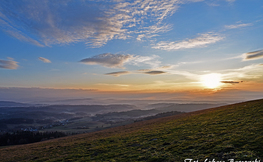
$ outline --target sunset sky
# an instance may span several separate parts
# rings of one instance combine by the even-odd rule
[[[113,98],[112,94],[154,94],[156,99],[160,93],[166,93],[165,98],[173,99],[181,95],[185,97],[189,95],[203,97],[215,94],[220,94],[226,97],[242,94],[242,99],[246,99],[246,94],[252,96],[247,99],[263,97],[263,0],[257,0],[133,0],[58,0],[54,1],[44,0],[0,0],[0,97],[7,100],[22,98],[29,92],[32,96],[40,90],[68,89],[81,92],[76,97],[84,97],[105,95]],[[143,96],[149,99],[154,96]],[[58,96],[64,92],[57,92]],[[72,92],[71,96],[77,93]]]

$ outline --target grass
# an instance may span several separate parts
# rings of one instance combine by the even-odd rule
[[[236,104],[179,115],[135,123],[128,125],[91,133],[84,134],[31,144],[9,147],[0,149],[0,161],[48,161],[52,162],[59,161],[113,161],[149,161],[153,162],[164,161],[183,161],[187,158],[202,161],[206,159],[225,160],[231,159],[240,160],[248,160],[263,159],[263,100],[257,100]]]

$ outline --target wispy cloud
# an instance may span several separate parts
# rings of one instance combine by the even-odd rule
[[[159,35],[157,34],[159,33],[163,33],[168,31],[172,29],[172,26],[170,25],[151,25],[153,26],[145,27],[138,32],[137,31],[138,35],[136,39],[139,41],[141,41],[145,38],[151,38]]]
[[[232,84],[238,84],[240,82],[238,81],[220,81],[221,83]]]
[[[120,71],[116,72],[107,73],[104,75],[109,75],[118,77],[118,76],[127,74],[131,73],[128,71]]]
[[[49,0],[43,1],[34,1],[22,0],[18,2],[5,0],[0,2],[4,5],[0,5],[0,14],[1,24],[6,32],[16,38],[23,41],[27,41],[40,46],[49,46],[53,44],[65,44],[77,42],[85,42],[95,47],[101,46],[116,36],[120,36],[126,30],[121,28],[123,25],[119,18],[114,15],[110,15],[109,13],[105,13],[100,7],[106,9],[110,7],[105,6],[101,6],[101,3],[96,3],[81,1],[65,1],[62,3],[59,1],[54,2]]]
[[[246,61],[259,59],[263,58],[263,50],[259,50],[259,51],[250,52],[243,54],[243,61]]]
[[[206,2],[206,4],[213,7],[219,6],[221,5],[215,2]]]
[[[152,69],[140,69],[136,71],[143,72],[152,71],[150,70]]]
[[[223,74],[223,78],[229,80],[227,79],[233,80],[231,79],[240,80],[238,79],[247,80],[256,80],[262,77],[262,71],[263,67],[259,64],[253,64],[240,68],[234,69],[230,69],[222,70],[221,73]]]
[[[226,0],[227,2],[232,3],[236,1],[237,0]]]
[[[138,66],[143,66],[147,65],[151,67],[152,69],[158,67],[159,67],[160,63],[162,63],[158,60],[159,58],[160,57],[156,55],[148,56],[143,56],[128,54],[117,54],[106,53],[102,54],[96,55],[95,56],[81,60],[80,62],[83,63],[93,65],[99,64],[105,67],[116,68],[124,68],[123,65],[126,64]]]
[[[171,42],[163,41],[158,43],[152,47],[152,48],[164,50],[170,51],[171,50],[175,50],[191,48],[205,47],[209,44],[212,44],[217,42],[223,39],[225,37],[218,35],[220,34],[205,33],[207,34],[199,34],[201,35],[193,39],[187,39],[180,42]]]
[[[163,74],[167,73],[167,72],[159,70],[145,69],[139,69],[141,70],[133,71],[122,71],[107,73],[104,75],[109,75],[117,77],[121,75],[132,74],[145,74],[154,75]]]
[[[174,67],[174,65],[165,65],[167,66],[162,66],[157,69],[170,69]]]
[[[159,56],[155,55],[149,56],[139,56],[137,55],[133,57],[129,62],[130,64],[138,66],[147,65],[148,65],[153,69],[159,67],[161,63],[161,61],[159,61]]]
[[[52,62],[48,59],[41,57],[37,58],[41,61],[45,63],[50,63]]]
[[[9,69],[16,69],[20,66],[18,66],[18,62],[11,60],[0,60],[0,68]]]
[[[248,24],[242,23],[244,24],[229,25],[225,25],[225,28],[228,29],[233,29],[240,28],[254,25],[251,23],[246,23]]]
[[[101,65],[105,67],[116,68],[124,68],[123,65],[124,63],[133,58],[133,55],[128,55],[130,54],[125,55],[123,54],[119,54],[103,53],[105,54],[100,54],[92,57],[81,60],[80,62],[87,64],[93,65],[97,64]]]
[[[39,46],[50,46],[54,44],[65,44],[79,42],[83,42],[92,47],[98,47],[102,46],[112,39],[119,39],[136,38],[140,40],[158,35],[158,33],[169,31],[172,27],[168,24],[163,24],[162,21],[175,13],[180,6],[185,3],[204,1],[202,0],[146,0],[129,2],[125,1],[107,1],[107,3],[102,3],[99,1],[90,0],[84,1],[50,1],[52,0],[38,1],[22,0],[18,1],[2,0],[0,7],[0,25],[3,31],[20,40],[29,42]],[[147,20],[152,20],[148,23],[143,23]]]
[[[112,84],[102,83],[98,83],[95,85],[102,86],[106,86],[107,88],[111,87],[109,88],[115,87],[117,87],[122,88],[120,87],[125,88],[126,88],[130,86],[131,85],[125,84]]]
[[[148,71],[143,73],[153,75],[163,74],[167,72],[162,71]]]

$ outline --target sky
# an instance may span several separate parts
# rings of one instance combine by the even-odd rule
[[[34,98],[36,95],[40,98],[49,96],[56,97],[62,96],[71,97],[120,97],[146,99],[201,99],[216,98],[222,100],[232,98],[243,100],[260,98],[263,94],[263,0],[257,0],[59,0],[55,1],[47,0],[40,1],[36,0],[0,0],[0,97],[4,100],[18,100]]]

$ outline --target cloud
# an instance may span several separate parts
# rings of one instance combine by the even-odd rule
[[[80,42],[84,42],[91,47],[100,47],[104,45],[109,41],[115,39],[120,39],[137,38],[137,40],[141,40],[144,38],[150,38],[157,35],[162,32],[166,32],[171,29],[171,25],[162,23],[163,20],[174,14],[181,5],[185,3],[204,1],[202,0],[153,0],[131,1],[133,2],[114,0],[104,2],[91,0],[83,1],[73,1],[69,0],[65,1],[57,1],[47,0],[43,1],[23,0],[18,1],[2,0],[0,8],[0,25],[3,31],[12,36],[22,41],[26,41],[39,46],[50,46],[56,44],[66,44]],[[145,23],[147,20],[151,20],[149,22]]]
[[[206,4],[213,7],[220,6],[218,3],[212,2],[206,2]]]
[[[118,76],[127,74],[131,73],[128,71],[120,71],[116,72],[107,73],[104,75],[109,75],[118,77]]]
[[[158,60],[159,58],[160,57],[156,55],[148,56],[143,56],[128,54],[119,54],[103,53],[105,54],[100,54],[92,57],[81,60],[80,62],[92,65],[98,64],[104,66],[104,67],[117,68],[124,68],[123,65],[126,64],[138,66],[148,65],[149,66],[153,69],[153,68],[157,68],[162,63]]]
[[[168,66],[162,66],[158,68],[160,69],[170,69],[174,67],[174,65],[166,65]]]
[[[148,69],[140,69],[136,71],[142,72],[153,71],[167,69],[165,70],[170,69],[171,69],[175,66],[173,65],[169,65],[165,66],[161,66],[154,69],[156,70]]]
[[[263,70],[261,65],[259,64],[253,64],[241,68],[233,69],[222,70],[221,72],[223,73],[223,78],[228,80],[229,79],[233,79],[240,80],[238,79],[253,80],[257,80],[261,78],[262,78],[262,70]]]
[[[219,82],[223,83],[236,84],[240,83],[237,81],[221,81]]]
[[[144,65],[148,65],[151,66],[152,69],[159,67],[159,65],[162,63],[158,60],[159,58],[160,57],[156,55],[148,56],[140,56],[136,55],[138,56],[133,56],[133,57],[129,62],[130,64],[138,66]]]
[[[259,50],[259,51],[250,52],[243,54],[243,61],[246,61],[259,59],[263,58],[263,50]]]
[[[148,71],[143,73],[153,75],[163,74],[167,72],[162,71]]]
[[[5,0],[0,3],[4,4],[0,6],[0,16],[1,24],[7,33],[20,40],[29,42],[41,46],[49,46],[55,44],[65,44],[77,42],[84,42],[94,47],[98,47],[104,45],[109,40],[113,39],[115,36],[120,35],[126,30],[122,28],[122,22],[114,15],[110,15],[104,12],[101,8],[108,9],[110,7],[99,5],[102,3],[96,3],[80,1],[64,1],[62,4],[60,0],[56,2],[50,0],[42,1],[34,1],[22,0],[18,2]]]
[[[237,0],[226,0],[227,2],[232,3],[236,1]]]
[[[230,25],[225,25],[225,28],[228,29],[234,29],[244,27],[251,26],[254,24],[250,23],[246,23],[248,24],[244,24]]]
[[[152,69],[140,69],[136,71],[143,72],[152,71],[150,70]]]
[[[105,67],[116,68],[123,68],[123,64],[133,58],[133,55],[129,55],[128,53],[127,55],[121,54],[117,54],[106,53],[98,55],[92,57],[81,60],[80,62],[87,64],[93,65],[98,64],[99,64]]]
[[[180,75],[185,77],[191,80],[199,80],[200,76],[200,75],[190,72],[186,71],[175,70],[171,69],[172,70],[166,70],[170,73],[168,74]]]
[[[126,71],[122,71],[107,73],[104,75],[110,75],[118,77],[118,76],[128,74],[135,73],[135,74],[137,73],[142,74],[140,73],[146,74],[155,75],[167,73],[167,72],[157,70],[145,69],[139,69],[141,70],[137,70],[137,72]]]
[[[45,63],[50,63],[52,62],[48,59],[41,57],[37,58],[41,61]]]
[[[18,62],[11,60],[0,60],[0,68],[9,69],[16,69],[20,66],[18,66]]]
[[[116,87],[114,86],[126,88],[130,86],[131,85],[123,84],[112,84],[102,83],[98,83],[95,85],[103,86],[107,86],[107,88],[112,87]]]
[[[209,44],[215,43],[223,39],[224,37],[217,34],[205,33],[207,34],[199,34],[201,35],[193,39],[187,39],[180,42],[171,42],[163,41],[158,43],[151,48],[159,49],[168,51],[175,50],[191,48],[205,47]]]
[[[144,37],[145,38],[149,38],[148,39],[159,35],[156,33],[163,33],[171,30],[172,28],[172,26],[170,25],[162,25],[162,26],[160,25],[156,26],[158,25],[154,25],[152,26],[151,26],[143,28],[143,31],[142,29],[139,33],[138,31],[139,34],[136,39],[139,41],[142,41]]]

